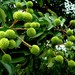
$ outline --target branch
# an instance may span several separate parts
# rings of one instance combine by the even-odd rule
[[[27,30],[27,28],[11,28],[14,30]]]
[[[2,54],[7,54],[4,52],[5,51],[1,49],[1,51],[4,53]]]

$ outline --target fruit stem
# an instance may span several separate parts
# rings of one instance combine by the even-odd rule
[[[14,21],[10,27],[8,28],[13,28],[13,27],[18,21],[19,20],[14,20]]]
[[[24,44],[26,46],[30,48],[33,47],[31,45],[26,42],[21,38],[18,36],[17,36],[19,40],[21,40]]]
[[[11,28],[14,30],[27,30],[27,28]]]
[[[6,54],[2,49],[0,50],[4,53],[2,54]]]

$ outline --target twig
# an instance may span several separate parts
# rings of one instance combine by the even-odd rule
[[[27,30],[27,28],[11,28],[14,30]]]
[[[2,54],[6,54],[2,49],[0,50],[4,53]]]

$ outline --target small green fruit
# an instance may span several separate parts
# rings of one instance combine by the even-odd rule
[[[33,18],[33,17],[30,13],[26,12],[23,12],[23,20],[26,22],[31,22]]]
[[[57,55],[55,58],[56,61],[62,63],[63,63],[63,57],[61,55]]]
[[[2,38],[0,41],[0,48],[3,49],[7,49],[9,45],[9,40],[6,38]]]
[[[16,7],[18,8],[22,8],[22,3],[20,2],[16,2]]]
[[[69,68],[70,67],[74,67],[75,66],[75,62],[73,60],[69,60],[68,63]]]
[[[25,29],[26,28],[30,28],[31,26],[30,27],[31,23],[32,22],[28,22],[24,24]]]
[[[75,20],[71,20],[70,23],[70,25],[75,26]]]
[[[5,32],[5,36],[10,39],[15,39],[16,37],[15,31],[11,29],[9,29]]]
[[[67,48],[71,48],[73,44],[71,41],[67,41],[65,44],[66,49]]]
[[[54,22],[56,26],[61,25],[61,20],[59,19],[55,19]]]
[[[36,22],[32,22],[30,26],[34,28],[36,28]]]
[[[63,43],[62,39],[59,39],[59,40],[58,44],[62,44]]]
[[[10,55],[8,54],[4,54],[2,57],[2,61],[6,63],[9,63],[12,59]]]
[[[75,36],[74,35],[70,35],[72,36],[68,37],[68,40],[73,42],[74,40],[75,42]]]
[[[9,47],[7,48],[12,49],[16,47],[16,42],[12,39],[13,40],[9,40]]]
[[[30,37],[32,37],[36,35],[36,30],[34,28],[31,28],[27,29],[27,35]]]
[[[54,46],[55,45],[59,43],[59,38],[56,36],[55,36],[51,38],[51,42]]]
[[[28,8],[27,7],[26,12],[28,12],[32,14],[34,13],[33,9],[32,8]]]
[[[38,14],[41,18],[43,15],[43,13],[39,11]]]
[[[27,3],[26,1],[26,7],[30,8],[33,7],[33,2],[32,1],[28,1]]]
[[[69,29],[66,31],[67,36],[68,35],[69,36],[73,35],[73,30]]]
[[[5,38],[5,32],[4,31],[0,31],[0,39]]]
[[[40,47],[39,49],[38,45],[32,45],[32,48],[30,50],[31,53],[35,55],[37,55],[40,51]]]
[[[39,28],[40,27],[40,23],[36,22],[36,28]]]

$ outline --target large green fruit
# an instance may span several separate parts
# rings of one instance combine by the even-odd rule
[[[0,48],[3,49],[7,49],[9,45],[9,40],[6,38],[2,38],[0,41]]]
[[[10,39],[15,39],[16,37],[15,31],[11,29],[9,29],[5,32],[5,36]]]
[[[11,49],[15,48],[16,46],[16,42],[12,39],[13,40],[9,40],[9,44],[8,48]]]
[[[23,20],[26,22],[31,22],[33,18],[33,16],[28,12],[23,12]]]
[[[6,63],[10,63],[10,62],[12,59],[10,55],[8,54],[4,54],[2,57],[2,61]]]
[[[75,26],[75,20],[71,20],[70,23],[70,25]]]
[[[5,38],[5,32],[4,31],[0,31],[0,39]]]
[[[67,36],[68,35],[69,36],[73,35],[73,30],[69,29],[66,31]]]
[[[26,7],[30,8],[33,7],[33,2],[32,1],[28,1],[27,3],[26,1]]]
[[[16,7],[18,8],[22,8],[22,3],[20,2],[16,2]]]
[[[40,51],[40,49],[38,45],[32,45],[32,48],[30,50],[31,53],[35,55],[37,55]]]
[[[74,67],[75,66],[75,62],[73,60],[69,60],[68,63],[69,68],[70,67]]]
[[[30,37],[32,37],[36,35],[36,30],[34,28],[31,28],[27,29],[27,35]]]

